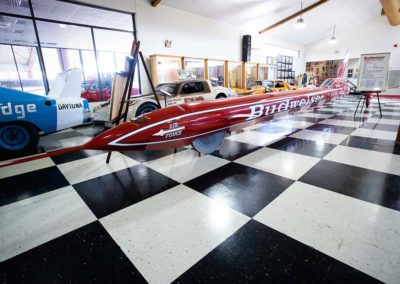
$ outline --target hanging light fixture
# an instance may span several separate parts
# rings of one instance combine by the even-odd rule
[[[299,19],[297,19],[296,24],[294,26],[295,29],[302,29],[306,27],[306,25],[303,18],[302,17],[302,9],[303,11],[302,6],[303,8],[302,4],[302,0],[301,2],[301,11],[300,11],[301,13]]]
[[[336,26],[334,24],[333,34],[328,43],[331,44],[336,44],[337,40],[335,36],[335,30]]]

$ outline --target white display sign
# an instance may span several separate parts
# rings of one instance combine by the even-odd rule
[[[357,91],[365,91],[374,92],[385,91],[387,87],[389,70],[390,53],[377,53],[373,54],[361,54],[359,73],[357,84]]]

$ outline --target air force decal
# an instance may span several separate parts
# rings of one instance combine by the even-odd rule
[[[162,136],[166,138],[169,138],[179,136],[183,133],[182,132],[185,128],[185,126],[183,126],[179,127],[178,123],[171,123],[168,129],[162,129],[157,132],[158,133],[153,134],[153,136]]]

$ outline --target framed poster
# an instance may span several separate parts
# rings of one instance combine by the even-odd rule
[[[375,53],[373,54],[361,54],[359,71],[360,70],[357,82],[357,91],[375,92],[380,91],[385,91],[387,87],[388,80],[389,70],[390,53]]]

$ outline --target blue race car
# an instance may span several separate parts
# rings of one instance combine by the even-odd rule
[[[55,80],[56,85],[54,89],[58,95],[50,96],[42,96],[10,89],[0,88],[0,153],[5,155],[14,154],[22,154],[36,147],[39,140],[39,134],[46,134],[82,124],[88,120],[90,114],[88,101],[65,91],[77,89],[79,94],[80,94],[80,85],[76,88],[78,83],[75,79],[68,83],[67,74],[59,80]]]

